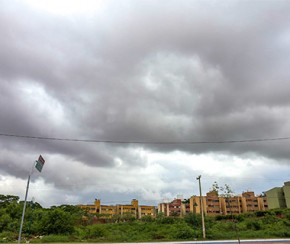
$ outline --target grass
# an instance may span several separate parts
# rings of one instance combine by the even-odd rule
[[[133,220],[127,222],[87,225],[85,226],[81,225],[75,226],[73,234],[63,235],[56,235],[54,234],[46,235],[41,239],[31,239],[31,242],[41,243],[68,242],[94,242],[98,243],[103,242],[111,243],[118,242],[140,242],[177,241],[202,240],[201,222],[198,216],[194,215],[190,215],[184,218],[174,217],[162,217],[145,221]],[[286,209],[278,214],[274,211],[268,211],[264,213],[258,213],[239,215],[234,218],[224,217],[206,217],[205,221],[206,225],[206,235],[208,240],[237,239],[276,238],[285,238],[290,237],[290,209]],[[17,241],[17,234],[13,232],[2,232],[0,235],[0,242],[4,243]]]

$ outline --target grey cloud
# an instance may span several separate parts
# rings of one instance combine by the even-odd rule
[[[0,54],[0,92],[1,132],[6,133],[67,138],[131,141],[151,141],[164,142],[237,140],[278,137],[287,137],[290,133],[288,124],[289,102],[288,86],[289,74],[289,6],[286,2],[256,1],[195,1],[144,1],[108,2],[98,15],[72,18],[59,17],[35,11],[22,1],[11,3],[7,1],[1,3],[0,18]],[[285,141],[280,142],[227,144],[177,145],[148,144],[144,145],[92,144],[7,138],[1,137],[0,145],[9,154],[3,153],[1,167],[4,172],[23,178],[25,174],[12,171],[16,163],[9,153],[17,150],[23,155],[36,154],[40,151],[52,155],[62,155],[73,162],[78,161],[89,166],[115,168],[118,157],[128,166],[142,167],[146,166],[146,160],[131,151],[140,146],[152,151],[167,152],[178,150],[193,154],[197,153],[220,152],[243,156],[249,152],[285,162],[289,155]],[[33,100],[35,89],[39,90],[45,102]],[[32,98],[23,90],[25,86],[32,90]],[[62,180],[60,174],[54,178],[61,186]]]

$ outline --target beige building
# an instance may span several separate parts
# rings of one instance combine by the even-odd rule
[[[94,215],[98,215],[104,218],[110,218],[117,215],[124,216],[131,216],[136,218],[140,218],[144,216],[150,216],[155,217],[156,215],[156,210],[155,206],[151,206],[139,205],[138,200],[134,199],[131,202],[131,204],[121,205],[122,204],[112,205],[101,205],[101,203],[100,199],[95,199],[95,200],[94,204],[90,205],[77,205],[81,208],[85,210],[89,213]]]

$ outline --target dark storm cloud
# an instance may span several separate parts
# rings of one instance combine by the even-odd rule
[[[250,1],[219,2],[215,1],[192,2],[188,1],[147,1],[109,4],[102,13],[92,17],[65,18],[38,12],[21,2],[13,3],[1,2],[0,19],[1,45],[0,68],[1,132],[6,133],[70,138],[131,141],[210,141],[281,137],[290,135],[288,116],[290,109],[287,88],[289,81],[289,6],[288,2]],[[63,155],[74,161],[80,161],[87,165],[113,167],[118,156],[131,165],[146,163],[146,159],[140,159],[123,145],[98,145],[49,141],[7,140],[1,136],[2,148],[13,151],[17,148],[22,152],[43,152]],[[179,146],[143,145],[151,150],[160,151],[184,150],[193,153],[216,151],[238,154],[252,152],[274,158],[286,158],[290,156],[287,150],[287,142],[270,144],[200,145]],[[23,90],[27,85],[33,92],[36,88],[44,91],[42,95],[47,97],[46,106],[42,107],[30,98]],[[9,160],[8,156],[6,161],[3,157],[3,169]]]

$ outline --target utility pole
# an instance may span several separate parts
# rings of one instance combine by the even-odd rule
[[[206,238],[205,227],[204,215],[203,204],[202,198],[201,183],[201,175],[200,175],[196,178],[199,182],[199,186],[200,198],[200,206],[202,221],[202,230],[204,240]]]
[[[27,184],[25,198],[23,209],[21,221],[19,233],[18,240],[18,244],[20,244],[21,240],[21,236],[23,225],[25,213],[26,207],[27,198],[29,186],[30,178],[33,172],[32,169],[29,174]]]
[[[27,183],[25,197],[23,209],[21,221],[19,233],[18,240],[18,244],[20,244],[21,240],[22,229],[23,227],[25,213],[26,207],[27,198],[28,194],[29,186],[31,175],[32,175],[34,171],[34,166],[40,173],[42,170],[43,166],[45,162],[45,161],[41,155],[40,155],[38,159],[33,164],[32,168],[29,173]]]

